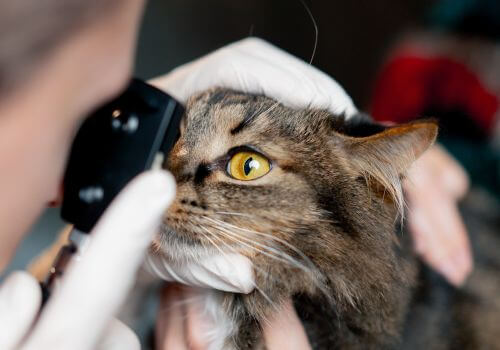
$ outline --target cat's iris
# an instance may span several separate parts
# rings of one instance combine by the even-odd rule
[[[239,152],[234,154],[229,162],[227,167],[227,171],[230,176],[238,180],[248,181],[249,180],[253,180],[265,175],[270,171],[270,163],[268,159],[261,155],[257,153],[253,152]]]

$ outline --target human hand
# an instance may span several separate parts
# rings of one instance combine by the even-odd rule
[[[409,181],[405,181],[405,189],[409,202],[408,224],[413,238],[415,251],[421,255],[424,261],[440,273],[451,283],[457,286],[463,284],[473,268],[473,259],[467,232],[457,207],[457,202],[466,194],[469,184],[467,175],[464,170],[444,149],[436,145],[423,154],[421,158],[416,161],[409,174]]]
[[[156,342],[158,350],[203,350],[211,348],[207,336],[214,328],[216,322],[207,315],[204,303],[203,293],[209,293],[209,291],[172,284],[163,290],[158,313],[158,321],[156,325]],[[280,307],[278,312],[271,316],[264,326],[263,331],[266,349],[271,350],[306,350],[311,349],[304,329],[290,301]]]
[[[35,279],[26,273],[16,272],[5,281],[0,288],[0,349],[74,349],[79,350],[96,349],[140,349],[140,345],[134,333],[124,325],[113,319],[113,316],[124,300],[135,279],[135,275],[145,253],[167,207],[171,202],[175,193],[175,183],[172,177],[164,171],[150,171],[137,177],[117,196],[93,230],[89,243],[79,259],[71,262],[49,301],[38,317],[41,297],[40,287]]]

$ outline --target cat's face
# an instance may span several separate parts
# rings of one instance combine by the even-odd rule
[[[166,214],[163,227],[154,244],[157,252],[174,261],[197,258],[202,255],[238,252],[250,258],[259,271],[274,274],[287,270],[291,271],[330,275],[334,272],[345,275],[356,273],[356,263],[360,267],[371,259],[382,260],[391,244],[400,191],[399,177],[414,157],[423,152],[434,140],[437,128],[432,124],[416,124],[370,137],[356,138],[340,134],[338,130],[343,128],[343,119],[322,111],[289,109],[266,97],[249,95],[221,89],[216,89],[195,96],[188,103],[180,138],[169,156],[167,167],[177,179],[177,197]]]

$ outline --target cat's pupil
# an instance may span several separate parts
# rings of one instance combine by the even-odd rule
[[[254,167],[252,163],[254,163],[252,157],[249,157],[245,162],[244,166],[244,170],[245,176],[248,176],[252,169]]]

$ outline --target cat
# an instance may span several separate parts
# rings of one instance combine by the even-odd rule
[[[223,254],[237,252],[249,258],[253,263],[256,288],[249,294],[213,292],[206,298],[222,328],[212,334],[210,349],[264,349],[261,325],[285,300],[292,298],[313,349],[455,349],[500,348],[500,323],[500,278],[494,268],[500,266],[500,259],[493,253],[485,264],[478,264],[469,283],[461,290],[455,289],[421,263],[412,252],[410,235],[403,232],[404,197],[401,182],[412,163],[434,143],[438,126],[432,121],[421,121],[390,127],[373,124],[362,113],[349,118],[322,110],[289,108],[267,97],[218,88],[195,94],[188,102],[179,138],[164,165],[175,177],[177,184],[176,198],[165,214],[163,224],[150,249],[150,254],[158,255],[174,264],[197,259],[206,254]],[[498,238],[488,234],[483,240],[487,246],[498,246]]]

